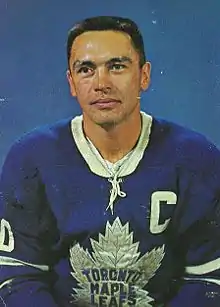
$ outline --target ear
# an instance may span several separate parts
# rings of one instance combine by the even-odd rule
[[[68,69],[66,73],[66,76],[69,84],[71,95],[74,97],[76,97],[76,91],[74,83],[72,76],[71,71]]]
[[[151,69],[151,64],[150,62],[146,62],[141,69],[141,88],[144,92],[145,91],[148,89],[150,83]]]

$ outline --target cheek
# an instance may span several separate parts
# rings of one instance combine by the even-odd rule
[[[136,96],[140,89],[140,79],[139,75],[135,74],[136,75],[132,74],[133,75],[124,75],[123,78],[121,78],[120,82],[116,82],[116,86],[119,88],[120,85],[120,90],[124,92],[126,95],[127,96],[132,96],[132,94]]]
[[[76,88],[77,96],[79,96],[83,97],[88,95],[92,90],[92,81],[87,79],[84,79],[76,81],[75,86]]]
[[[141,78],[140,73],[135,73],[137,74],[133,74],[131,81],[131,84],[135,87],[139,89],[141,84]]]

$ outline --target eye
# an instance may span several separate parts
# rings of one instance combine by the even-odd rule
[[[77,70],[77,73],[80,74],[87,74],[87,75],[92,73],[93,71],[93,69],[91,67],[83,66]]]
[[[115,63],[117,64],[112,64],[110,67],[110,69],[115,71],[122,70],[126,68],[126,65],[122,64],[117,63],[119,64]]]

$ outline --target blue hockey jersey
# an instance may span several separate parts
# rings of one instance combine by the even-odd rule
[[[11,148],[2,169],[0,188],[0,306],[15,307],[65,307],[69,306],[124,307],[220,307],[220,153],[217,148],[200,135],[175,124],[154,118],[142,112],[142,131],[136,147],[123,159],[112,165],[106,162],[83,133],[81,116],[61,121],[53,125],[37,129],[19,139]]]

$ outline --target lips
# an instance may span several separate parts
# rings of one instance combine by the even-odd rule
[[[104,99],[100,99],[93,102],[91,104],[100,109],[109,109],[113,108],[120,103],[120,100],[119,100],[108,98]]]
[[[99,99],[95,101],[94,101],[91,103],[92,105],[97,104],[106,104],[115,103],[119,103],[120,101],[115,99],[107,98],[105,99]]]

